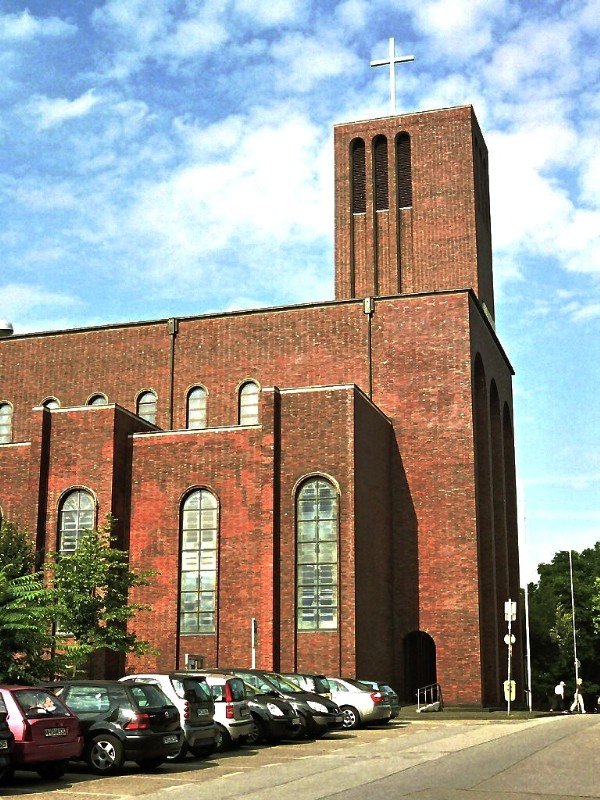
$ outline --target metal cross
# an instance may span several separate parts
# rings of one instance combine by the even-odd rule
[[[395,43],[394,38],[389,38],[389,59],[379,60],[370,62],[370,67],[382,66],[389,65],[390,77],[390,93],[392,113],[396,113],[396,97],[395,74],[395,64],[400,63],[414,61],[414,55],[396,57],[395,52]]]

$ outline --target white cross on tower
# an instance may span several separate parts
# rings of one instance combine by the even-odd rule
[[[414,55],[396,57],[395,52],[395,43],[394,38],[389,38],[389,59],[379,60],[370,62],[370,67],[389,65],[390,77],[390,92],[392,113],[396,113],[396,97],[395,74],[395,64],[411,61],[414,61]]]

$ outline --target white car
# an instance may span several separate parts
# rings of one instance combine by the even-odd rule
[[[348,729],[357,728],[368,724],[387,723],[392,715],[391,707],[386,697],[380,692],[355,680],[327,676],[331,691],[331,698],[341,709],[343,716],[343,728]]]
[[[195,675],[202,676],[206,681],[212,693],[215,708],[214,717],[217,728],[217,750],[223,750],[228,747],[243,745],[254,731],[254,722],[249,707],[244,683],[242,679],[232,674],[224,673],[212,673],[208,671],[198,671]]]

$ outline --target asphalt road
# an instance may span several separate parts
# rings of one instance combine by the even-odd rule
[[[435,719],[393,724],[376,729],[335,733],[320,741],[283,744],[273,747],[244,748],[202,761],[187,760],[184,764],[165,767],[153,774],[142,773],[135,765],[127,765],[124,775],[99,779],[81,769],[52,784],[43,782],[33,773],[18,772],[11,786],[0,788],[0,796],[32,800],[126,800],[135,796],[150,800],[390,800],[403,797],[424,800],[557,800],[579,798],[600,798],[600,717],[596,715],[575,715],[529,720],[449,720],[437,714]]]

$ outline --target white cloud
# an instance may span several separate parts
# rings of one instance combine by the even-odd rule
[[[265,27],[273,27],[298,22],[309,12],[311,3],[306,0],[234,0],[234,11],[246,15],[252,18],[254,24]]]
[[[320,39],[299,33],[290,33],[275,41],[271,49],[271,54],[280,69],[277,79],[280,86],[286,89],[304,92],[309,91],[319,81],[341,75],[347,76],[357,71],[364,65],[353,51],[337,41],[331,36],[325,36]]]
[[[67,293],[55,292],[48,291],[42,286],[14,283],[0,285],[0,317],[13,321],[28,316],[34,309],[45,309],[46,314],[56,309],[77,306],[79,302],[77,298]]]
[[[344,26],[348,31],[359,31],[365,27],[369,18],[369,14],[372,7],[367,0],[344,0],[337,5],[335,12],[335,16],[338,23]]]
[[[41,131],[60,125],[67,120],[78,118],[87,115],[101,99],[95,95],[93,90],[89,90],[85,93],[72,101],[66,98],[51,98],[44,96],[33,96],[24,108],[37,119],[37,126]]]
[[[32,15],[26,8],[22,13],[6,14],[0,14],[0,41],[19,43],[42,37],[59,37],[73,35],[77,29],[75,25],[55,17],[40,18]]]
[[[491,44],[494,22],[498,20],[505,22],[510,10],[510,3],[506,0],[405,0],[405,6],[413,13],[413,23],[416,29],[433,40],[434,56],[450,54],[463,60],[480,52]]]

